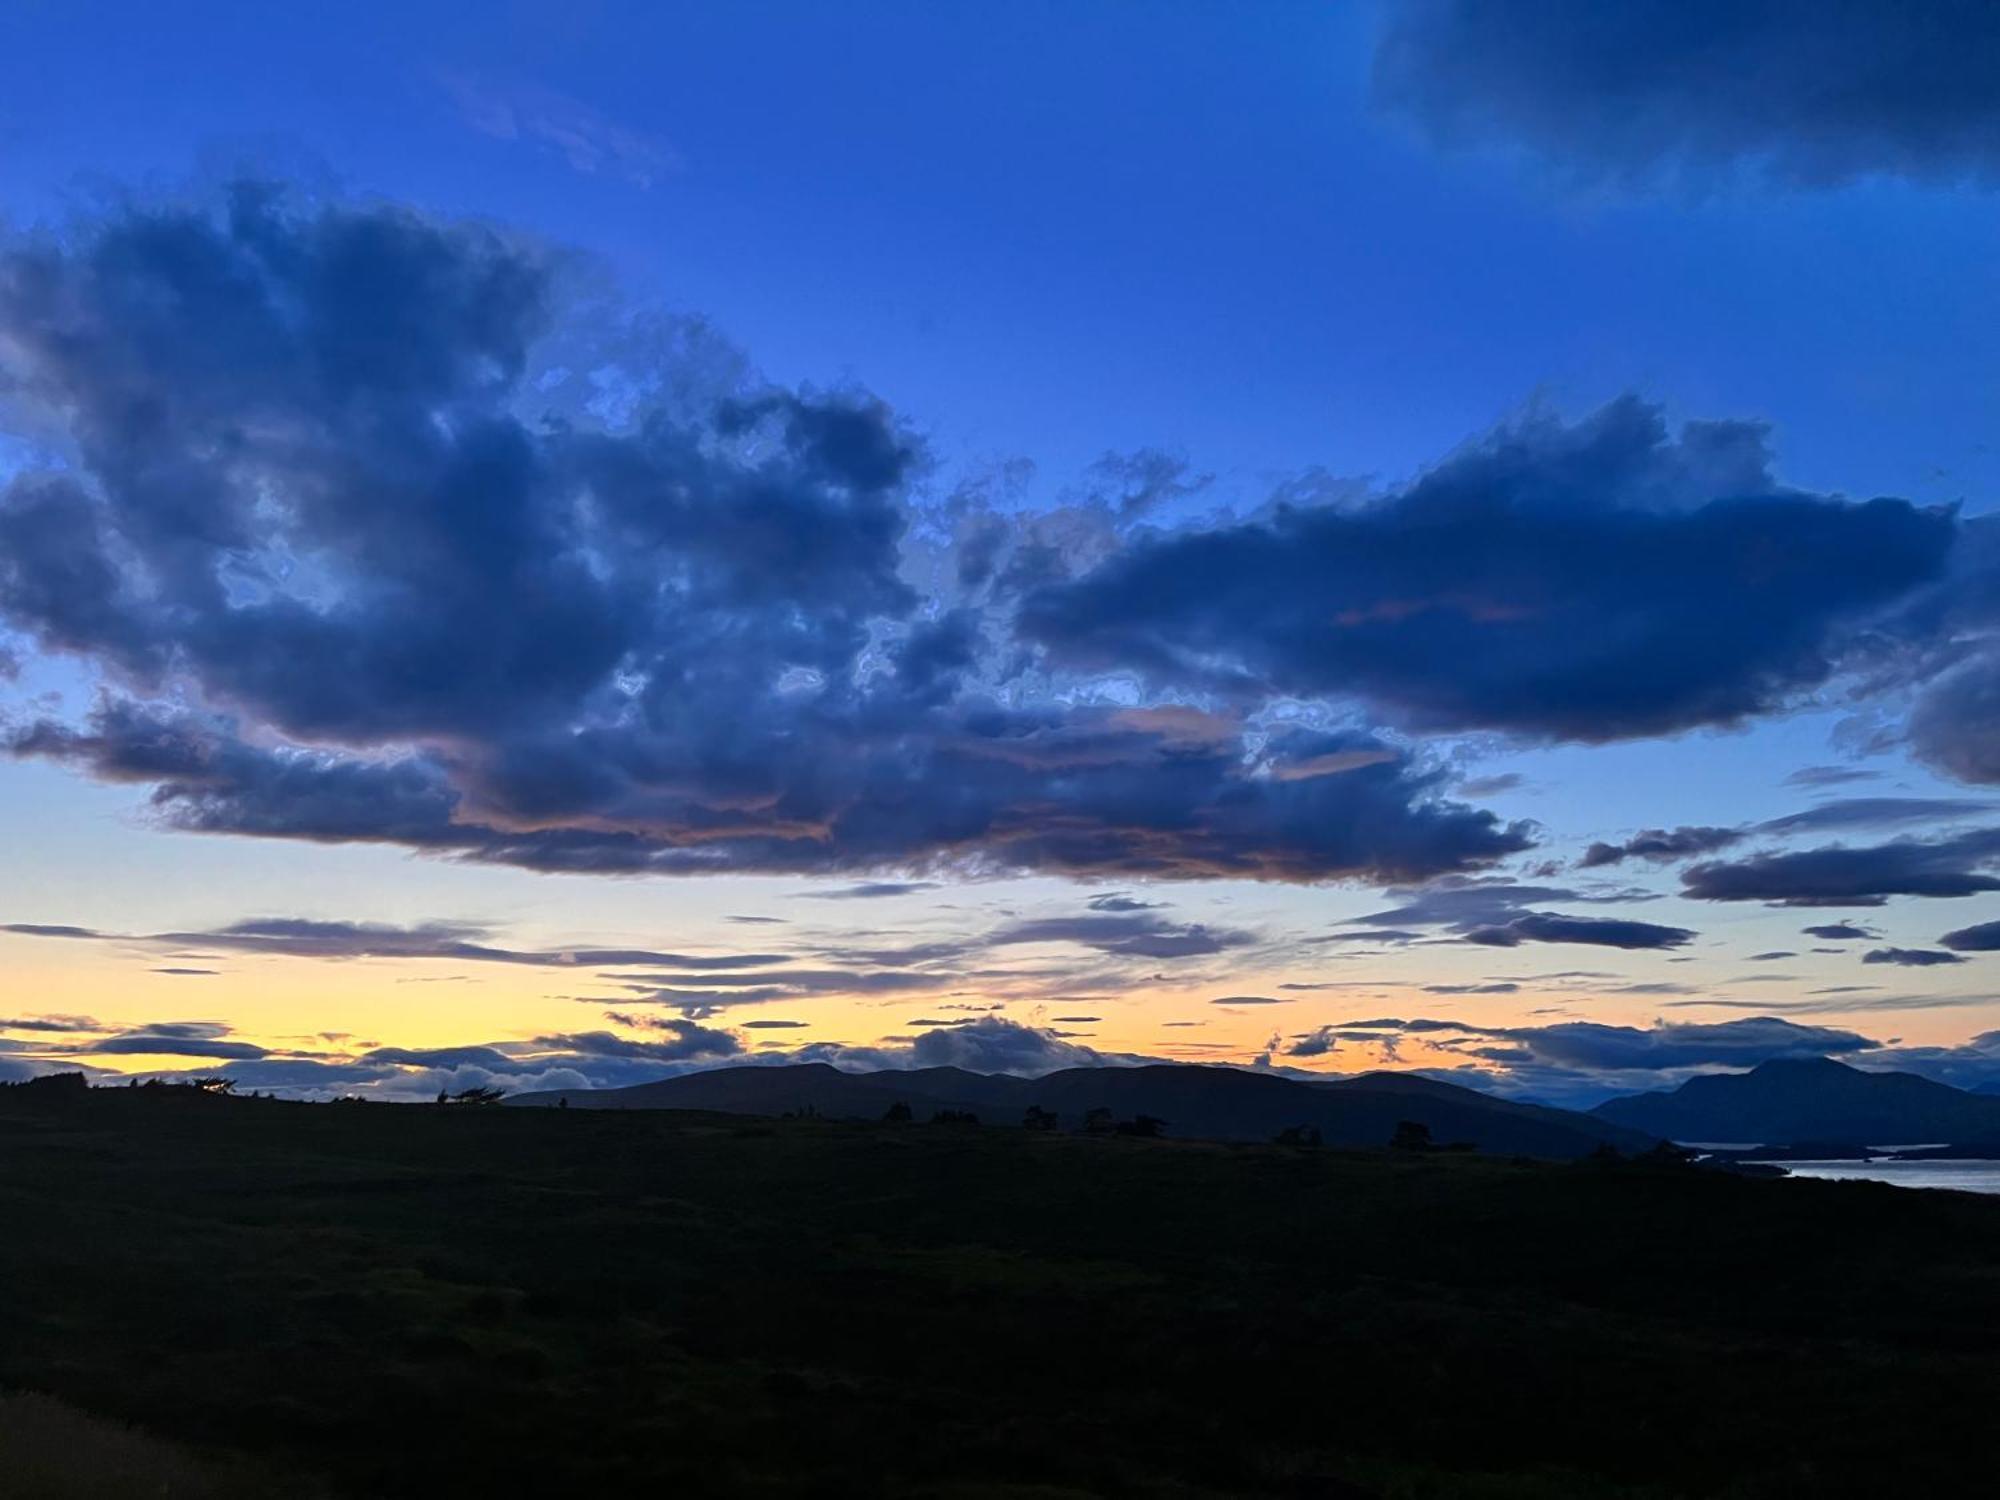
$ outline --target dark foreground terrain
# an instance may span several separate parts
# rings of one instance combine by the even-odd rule
[[[1198,1496],[1755,1496],[1991,1493],[1990,1423],[2000,1394],[2000,1201],[1858,1184],[1755,1180],[1665,1165],[1549,1164],[1041,1134],[995,1127],[851,1125],[653,1112],[286,1104],[181,1091],[0,1089],[0,1392],[0,1489],[9,1494],[543,1495]]]

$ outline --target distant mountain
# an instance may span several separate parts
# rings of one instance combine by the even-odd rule
[[[1941,1142],[2000,1141],[2000,1098],[1971,1093],[1910,1074],[1863,1071],[1829,1059],[1766,1062],[1746,1073],[1695,1077],[1675,1090],[1611,1099],[1591,1112],[1596,1118],[1682,1142],[1773,1144],[1813,1141],[1884,1145]]]
[[[879,1119],[893,1104],[905,1103],[920,1122],[940,1110],[972,1111],[986,1124],[1016,1125],[1030,1106],[1052,1111],[1065,1129],[1077,1129],[1091,1109],[1106,1108],[1122,1121],[1143,1114],[1164,1120],[1170,1137],[1265,1142],[1291,1126],[1315,1127],[1328,1146],[1385,1146],[1401,1121],[1421,1122],[1438,1144],[1465,1142],[1486,1153],[1574,1160],[1606,1144],[1632,1152],[1653,1144],[1646,1133],[1591,1116],[1503,1101],[1457,1086],[1387,1074],[1317,1083],[1232,1068],[1191,1065],[1077,1068],[1034,1079],[972,1073],[953,1068],[849,1073],[821,1064],[717,1069],[619,1089],[532,1093],[506,1100],[516,1106],[552,1106],[565,1097],[571,1107],[603,1109],[684,1109],[773,1116],[809,1109],[826,1118]]]

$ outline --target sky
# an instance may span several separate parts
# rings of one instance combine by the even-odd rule
[[[447,4],[151,7],[26,1],[0,19],[0,1075],[212,1076],[306,1097],[428,1098],[441,1088],[618,1086],[700,1067],[799,1060],[1020,1071],[1151,1058],[1328,1074],[1396,1066],[1570,1106],[1793,1055],[2000,1083],[2000,457],[1995,454],[2000,14],[1977,3],[1182,5]]]

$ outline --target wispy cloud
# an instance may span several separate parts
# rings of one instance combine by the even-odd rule
[[[612,177],[646,190],[681,169],[684,163],[675,148],[659,136],[621,124],[584,102],[542,86],[518,83],[507,84],[450,71],[440,76],[440,85],[466,125],[481,134],[502,141],[525,144],[558,156],[572,169],[584,175]]]

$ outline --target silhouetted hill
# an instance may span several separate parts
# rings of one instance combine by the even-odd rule
[[[1498,1100],[1458,1086],[1391,1075],[1317,1083],[1231,1068],[1190,1065],[1078,1068],[1033,1079],[971,1073],[953,1068],[845,1073],[823,1064],[719,1069],[615,1090],[529,1093],[505,1101],[516,1106],[551,1106],[566,1097],[572,1107],[598,1109],[690,1109],[774,1116],[812,1111],[826,1118],[879,1119],[893,1104],[905,1103],[920,1122],[941,1110],[972,1111],[986,1124],[1015,1125],[1030,1106],[1052,1111],[1064,1129],[1078,1129],[1091,1109],[1107,1109],[1121,1121],[1145,1114],[1165,1121],[1172,1137],[1265,1142],[1293,1125],[1316,1128],[1327,1146],[1382,1147],[1405,1119],[1423,1123],[1437,1144],[1467,1142],[1481,1152],[1558,1159],[1582,1158],[1606,1143],[1624,1150],[1644,1150],[1652,1141],[1645,1133],[1590,1116]]]
[[[1683,1142],[1750,1143],[1835,1142],[1882,1145],[1985,1140],[2000,1137],[2000,1099],[1974,1094],[1910,1074],[1866,1072],[1829,1059],[1769,1061],[1746,1073],[1697,1077],[1671,1092],[1649,1093],[1610,1100],[1591,1111],[1597,1118]]]

